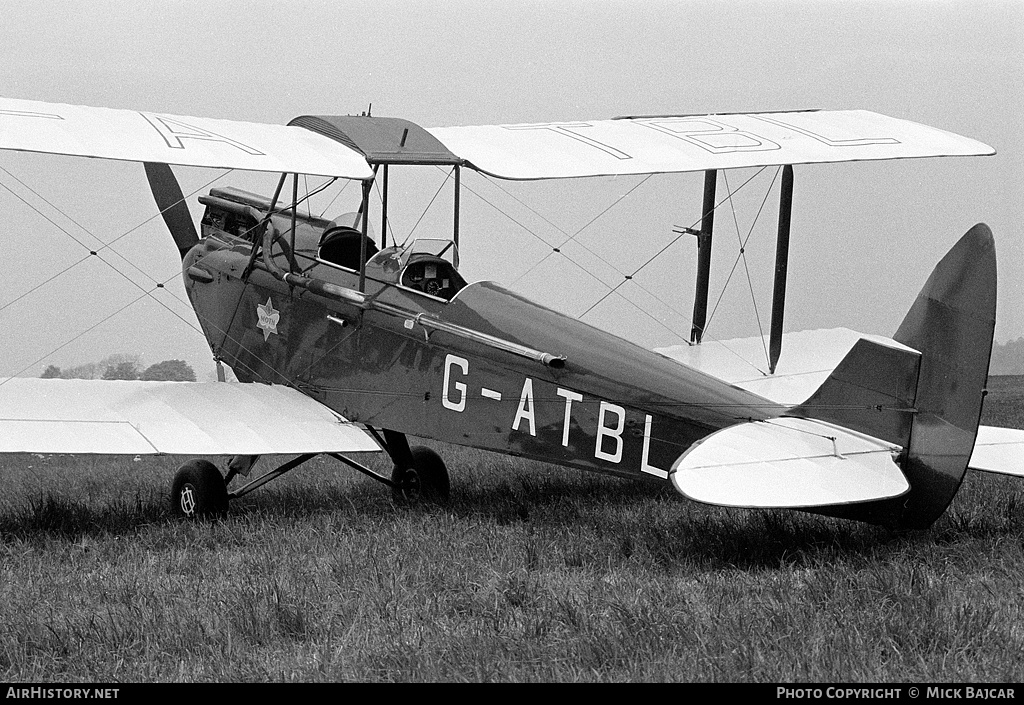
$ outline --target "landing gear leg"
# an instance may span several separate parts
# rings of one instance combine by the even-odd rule
[[[393,496],[396,501],[423,501],[435,503],[446,503],[450,495],[450,482],[448,472],[444,462],[436,452],[424,446],[410,447],[404,434],[383,430],[386,448],[395,465],[392,475],[393,489]]]

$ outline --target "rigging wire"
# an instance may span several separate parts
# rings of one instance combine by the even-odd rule
[[[606,298],[613,293],[655,322],[672,335],[678,337],[678,332],[634,302],[617,291],[622,284],[628,281],[662,305],[672,313],[688,321],[688,315],[666,301],[635,278],[637,274],[681,239],[681,235],[668,243],[630,275],[623,274],[621,270],[582,243],[577,241],[585,249],[624,277],[618,285],[611,287],[585,267],[557,249],[543,237],[494,203],[478,191],[463,182],[462,187],[538,240],[553,250],[512,282],[513,285],[556,252],[609,290],[605,295],[578,317],[581,319]],[[650,174],[572,235],[559,227],[485,174],[481,174],[486,181],[536,215],[568,238],[564,244],[571,240],[645,182]],[[713,211],[728,202],[731,206],[733,197],[760,175],[766,167],[762,167],[731,193],[714,206]],[[691,228],[697,225],[704,217],[703,215],[692,224]],[[762,371],[754,365],[756,371]],[[748,364],[752,363],[741,357]]]
[[[74,268],[91,257],[95,256],[124,278],[138,286],[132,279],[128,277],[111,262],[103,258],[99,253],[108,249],[160,288],[168,281],[176,277],[177,273],[162,282],[137,266],[111,246],[118,241],[160,216],[165,212],[226,176],[231,170],[226,171],[168,207],[131,228],[106,244],[97,236],[6,169],[0,165],[1,170],[54,210],[102,245],[94,250],[19,194],[5,184],[0,183],[3,188],[90,253],[63,269],[36,286],[31,288],[14,299],[0,306],[0,312]],[[187,303],[170,291],[173,298],[183,304]]]
[[[425,208],[409,233],[403,241],[400,247],[405,247],[406,244],[411,238],[416,229],[419,225],[448,181],[453,176],[453,172],[446,172],[446,176],[432,198]]]
[[[16,373],[18,375],[71,343],[143,298],[150,298],[192,329],[203,335],[203,331],[190,321],[154,295],[157,290],[163,290],[179,303],[186,304],[180,297],[166,288],[166,284],[180,276],[178,271],[161,281],[143,270],[111,247],[114,243],[148,223],[193,195],[205,189],[232,171],[228,170],[203,185],[178,201],[123,233],[113,240],[94,250],[31,203],[4,184],[0,183],[2,187],[39,215],[82,247],[89,251],[88,255],[77,261],[16,298],[0,307],[1,311],[66,273],[94,256],[142,292],[140,296],[73,338],[51,350],[42,357]],[[151,289],[147,289],[127,275],[111,262],[98,254],[108,248],[156,285]],[[0,169],[49,206],[94,239],[102,244],[102,240],[59,208],[4,168]]]
[[[345,179],[343,184],[341,188],[338,192],[325,207],[320,213],[320,217],[323,218],[327,212],[338,198],[343,194],[349,184],[353,181],[349,179]]]
[[[636,275],[664,253],[668,249],[681,239],[688,229],[683,229],[676,238],[673,239],[639,267],[631,275],[625,275],[624,279],[618,283],[586,310],[580,317],[581,319],[613,293],[627,281],[632,281]],[[717,210],[724,202],[731,202],[734,196],[738,193],[766,168],[762,166],[755,174],[750,177],[733,192],[729,193],[727,197],[714,206],[713,210]],[[697,219],[690,227],[691,229],[701,222],[703,216]]]
[[[625,274],[617,266],[607,260],[584,243],[576,239],[583,231],[608,212],[650,179],[653,174],[649,174],[594,217],[570,236],[559,228],[558,231],[568,235],[566,239],[558,245],[552,248],[552,252],[547,254],[513,281],[512,286],[542,264],[554,253],[561,253],[561,248],[570,242],[574,242],[621,275]]]
[[[554,247],[550,242],[505,211],[474,189],[463,182],[462,188],[468,191],[485,203],[548,247]],[[485,174],[480,173],[485,180],[549,224],[556,230],[571,239],[574,237],[545,217]],[[674,314],[686,319],[686,315],[664,300],[637,280],[633,279],[632,283]],[[619,295],[622,299],[636,308],[656,322],[674,336],[679,334],[672,329],[626,297]],[[575,265],[588,275],[595,279],[603,286],[609,288],[608,284],[599,278],[582,265],[564,253],[559,252],[566,260]],[[582,247],[606,264],[617,273],[622,274],[621,270],[582,243],[577,241]],[[552,253],[548,253],[541,261],[536,263],[527,273],[541,264]],[[511,282],[510,286],[518,282],[526,272]],[[637,184],[630,192],[636,189],[641,184]],[[620,197],[619,201],[629,194],[628,193]],[[577,233],[582,232],[582,227]],[[583,227],[589,227],[589,223]],[[606,209],[602,214],[610,209]]]
[[[741,238],[735,207],[732,207],[733,219],[739,246],[737,257],[723,286],[705,325],[705,332],[712,321],[739,262],[742,258],[743,263],[759,335],[762,341],[762,347],[764,347],[764,336],[753,288],[752,280],[745,255],[745,249],[751,237],[767,201],[769,195],[780,173],[781,168],[776,170],[775,175],[765,192],[762,202],[753,220],[745,238]],[[725,174],[725,183],[728,190],[728,181],[727,174]],[[766,361],[769,355],[765,346]],[[757,368],[762,373],[764,371]]]
[[[30,368],[37,365],[51,355],[69,345],[93,330],[107,321],[148,296],[150,292],[145,292],[134,299],[86,329],[21,369],[9,377],[0,381],[0,387],[11,379],[21,374]]]

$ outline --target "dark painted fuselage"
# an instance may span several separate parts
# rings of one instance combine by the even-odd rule
[[[381,252],[367,269],[365,293],[382,307],[363,308],[284,283],[258,262],[246,279],[242,276],[250,260],[251,242],[221,234],[206,237],[184,260],[186,288],[216,357],[230,366],[240,380],[293,385],[351,420],[375,427],[584,469],[629,476],[665,478],[673,463],[692,443],[721,428],[742,421],[779,415],[781,407],[594,327],[544,307],[490,282],[470,283],[449,300],[388,281],[388,252]],[[358,288],[359,273],[315,258],[316,227],[299,225],[295,258],[306,277],[352,289]],[[420,324],[420,316],[564,358],[564,367],[553,367],[466,336]]]

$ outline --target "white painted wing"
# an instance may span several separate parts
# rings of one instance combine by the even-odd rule
[[[989,472],[1024,477],[1024,430],[986,426],[979,426],[974,450],[968,464],[968,468]]]
[[[363,155],[331,139],[302,128],[227,120],[0,98],[0,149],[4,149],[132,161],[260,171],[299,173],[355,179],[370,179],[373,174]]]
[[[284,386],[253,384],[82,380],[11,378],[0,381],[0,452],[127,454],[235,455],[378,451],[380,447],[365,431],[299,391]]]
[[[948,156],[993,155],[996,150],[978,141],[924,125],[863,110],[844,110],[654,117],[550,123],[432,128],[428,130],[455,154],[469,162],[474,169],[500,178],[522,180],[697,171],[775,165]]]
[[[909,484],[893,459],[899,448],[833,424],[806,419],[778,418],[765,422],[747,422],[721,430],[696,443],[674,463],[670,477],[678,492],[697,501],[724,506],[770,508],[803,508],[862,502],[898,496],[909,490]]]
[[[805,402],[821,385],[834,370],[859,339],[864,338],[880,344],[905,350],[912,350],[890,338],[866,334],[844,328],[834,328],[786,333],[783,337],[783,353],[774,374],[769,374],[767,358],[768,336],[718,341],[706,340],[698,345],[678,345],[654,349],[658,353],[780,404],[791,406]]]

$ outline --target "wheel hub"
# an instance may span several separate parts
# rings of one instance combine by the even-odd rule
[[[190,517],[195,514],[196,504],[194,493],[194,487],[190,484],[185,484],[181,489],[179,495],[180,506],[184,515]]]

